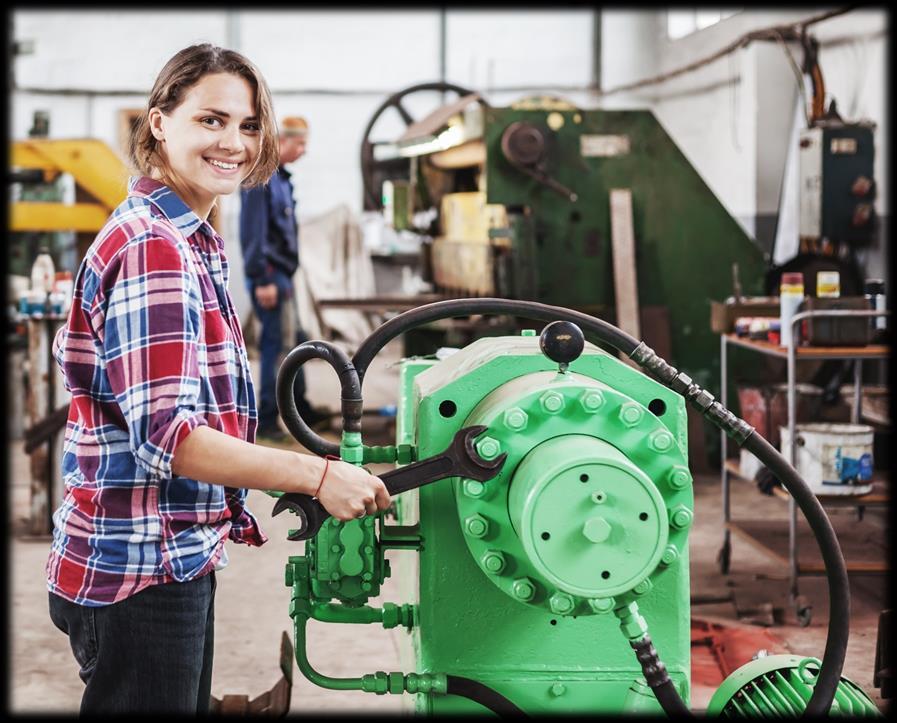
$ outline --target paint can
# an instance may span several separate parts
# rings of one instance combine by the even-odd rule
[[[814,493],[826,495],[860,495],[870,493],[873,468],[873,428],[867,425],[855,424],[812,423],[796,425],[796,447],[795,468],[808,484]],[[790,461],[791,447],[788,427],[781,427],[782,452],[786,460]]]

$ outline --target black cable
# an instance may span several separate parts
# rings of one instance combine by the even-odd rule
[[[477,681],[462,676],[447,675],[447,694],[465,697],[478,703],[500,716],[527,716],[524,712],[508,699],[489,687]]]
[[[839,685],[849,637],[850,603],[849,582],[843,556],[835,533],[829,519],[815,494],[793,468],[771,444],[759,434],[752,434],[742,446],[759,458],[782,483],[792,496],[808,522],[817,540],[824,562],[830,598],[829,623],[824,654],[818,678],[804,715],[810,717],[828,714],[835,691]]]
[[[399,335],[420,325],[441,319],[478,314],[508,314],[540,321],[566,320],[577,324],[585,331],[593,332],[605,341],[629,356],[640,342],[609,323],[583,313],[568,309],[536,302],[491,298],[455,299],[431,303],[399,314],[379,327],[366,338],[352,359],[362,384],[367,369],[375,356],[390,341]]]
[[[340,454],[340,445],[323,439],[310,429],[297,410],[293,390],[295,378],[302,364],[311,359],[322,359],[330,364],[337,373],[340,380],[343,424],[343,431],[361,432],[362,395],[360,379],[347,355],[338,346],[322,341],[307,341],[293,348],[282,363],[278,371],[276,385],[276,399],[279,412],[291,434],[308,449],[321,456]]]

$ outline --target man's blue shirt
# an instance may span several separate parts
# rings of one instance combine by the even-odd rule
[[[255,286],[273,283],[274,270],[279,270],[292,277],[299,265],[298,248],[298,224],[290,172],[280,166],[267,185],[241,191],[240,235],[245,277]]]

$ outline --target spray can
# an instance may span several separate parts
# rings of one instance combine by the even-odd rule
[[[884,282],[880,279],[866,279],[864,286],[864,295],[869,305],[870,310],[881,311],[886,310],[886,300]],[[874,331],[873,338],[880,338],[884,334],[887,324],[887,318],[883,316],[873,317],[871,324]]]
[[[803,273],[797,272],[789,272],[782,275],[780,286],[780,327],[781,345],[786,347],[790,346],[792,338],[792,319],[804,297]]]
[[[816,298],[840,298],[840,276],[838,271],[820,271],[817,273]]]
[[[31,269],[31,282],[32,304],[39,296],[45,304],[47,296],[52,290],[53,284],[55,280],[55,266],[47,248],[41,247]]]

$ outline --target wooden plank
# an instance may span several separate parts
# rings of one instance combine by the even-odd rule
[[[616,325],[628,334],[640,339],[640,333],[635,246],[632,213],[632,198],[630,189],[610,189],[610,205],[612,248],[616,316]]]
[[[880,358],[887,358],[890,353],[890,347],[886,345],[871,345],[859,347],[841,347],[801,346],[796,349],[796,357],[801,359]],[[731,334],[725,334],[731,344],[751,348],[778,356],[786,357],[788,351],[786,347],[772,344],[767,341],[751,339]]]

